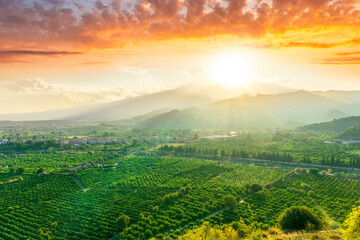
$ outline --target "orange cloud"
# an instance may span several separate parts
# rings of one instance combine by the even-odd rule
[[[358,51],[354,51],[352,52],[343,52],[335,53],[336,57],[327,58],[323,59],[323,60],[320,64],[340,65],[356,65],[360,64],[360,52]]]
[[[299,32],[305,34],[307,30],[316,27],[321,37],[305,41],[298,39],[285,40],[276,46],[285,47],[297,47],[328,48],[344,44],[360,45],[360,40],[356,37],[360,32],[360,12],[358,0],[259,0],[254,4],[246,0],[137,0],[133,3],[121,0],[112,0],[108,5],[98,0],[91,6],[68,0],[61,0],[57,1],[47,0],[36,1],[2,0],[0,4],[0,50],[13,49],[47,49],[73,51],[80,49],[120,48],[137,42],[176,39],[197,38],[209,38],[221,35],[228,35],[250,40],[254,39],[258,40],[270,35],[276,36],[277,40],[281,41],[283,35],[292,32]],[[348,34],[341,37],[342,42],[332,43],[336,33],[328,30],[332,28],[351,29]]]
[[[335,58],[329,58],[324,60],[321,64],[340,65],[356,65],[360,64],[360,56],[358,57],[353,57]]]
[[[21,57],[25,56],[56,56],[73,55],[77,55],[82,54],[81,52],[77,52],[57,51],[42,51],[22,50],[7,50],[3,51],[0,51],[0,63],[4,63],[21,62],[25,62],[25,60]],[[19,58],[20,56],[22,60],[20,62]]]

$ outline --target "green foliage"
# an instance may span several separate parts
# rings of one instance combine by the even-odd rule
[[[179,156],[202,158],[209,159],[238,161],[242,159],[267,160],[276,164],[283,162],[299,162],[311,164],[319,164],[324,165],[360,168],[360,154],[358,150],[358,144],[345,145],[338,142],[327,143],[335,136],[326,134],[293,132],[283,132],[285,133],[265,134],[252,134],[250,138],[245,134],[233,138],[210,140],[204,140],[182,146],[169,146],[165,145],[159,148],[159,154],[173,154]],[[226,153],[219,155],[220,151]]]
[[[310,168],[309,171],[310,174],[316,174],[314,175],[319,174],[319,169],[314,168]]]
[[[352,127],[351,127],[346,130],[337,136],[337,138],[341,139],[354,140],[360,140],[360,124],[357,125]]]
[[[294,206],[285,210],[279,217],[279,224],[281,229],[286,230],[301,230],[310,229],[317,230],[323,228],[325,224],[325,221],[322,216],[319,216],[310,209],[306,207],[302,206],[303,207],[294,207]]]
[[[299,206],[304,205],[313,208],[314,205],[319,204],[321,207],[331,218],[340,223],[344,221],[346,216],[354,207],[358,206],[358,199],[360,199],[360,182],[357,180],[353,180],[320,175],[302,174],[292,174],[284,181],[278,182],[275,186],[274,193],[277,192],[282,195],[284,204],[290,205],[295,205]],[[291,197],[283,190],[295,189],[302,190],[301,193],[291,192]],[[279,213],[284,209],[278,209]]]
[[[344,223],[344,230],[345,236],[349,239],[359,239],[360,237],[360,207],[357,207],[353,209],[347,217]]]
[[[252,231],[251,227],[245,224],[245,223],[241,218],[240,221],[235,221],[230,224],[230,225],[237,233],[240,238],[244,238],[249,235]]]
[[[261,240],[263,239],[262,235],[260,231],[255,231],[251,233],[246,239],[247,240]]]
[[[45,171],[45,169],[41,167],[35,172],[38,174],[44,173]]]
[[[315,204],[320,204],[328,215],[341,223],[343,218],[357,202],[360,197],[359,181],[320,175],[296,174],[291,171],[253,166],[191,159],[129,156],[124,159],[120,157],[112,157],[114,153],[100,152],[91,154],[83,153],[73,157],[69,154],[42,154],[43,160],[36,161],[34,154],[17,158],[18,162],[13,163],[18,167],[25,166],[36,171],[44,164],[55,170],[58,161],[65,161],[65,157],[71,157],[72,162],[85,162],[86,157],[97,163],[96,158],[102,158],[103,164],[100,168],[97,164],[72,172],[52,173],[47,168],[47,174],[28,174],[29,170],[23,174],[5,172],[0,174],[0,239],[9,239],[110,239],[116,235],[119,239],[141,239],[169,237],[175,239],[199,225],[205,220],[211,223],[210,228],[222,236],[257,237],[256,233],[250,234],[258,229],[266,229],[277,224],[278,215],[288,207],[304,205],[314,209],[318,213]],[[266,191],[249,190],[249,186],[263,187],[266,183],[270,186]],[[291,187],[301,191],[290,191]],[[316,201],[311,197],[316,194]],[[236,208],[231,207],[237,204]]]
[[[2,165],[7,165],[11,166],[10,171],[11,172],[13,168],[18,168],[22,167],[26,168],[28,172],[32,172],[36,171],[40,168],[43,168],[50,172],[58,171],[69,168],[88,162],[93,162],[97,163],[101,158],[110,159],[116,158],[112,154],[102,153],[104,152],[99,152],[92,154],[82,152],[77,154],[69,153],[56,153],[52,154],[36,153],[27,154],[23,156],[19,157],[15,156],[6,158],[2,160]]]
[[[116,224],[117,226],[120,231],[124,230],[129,224],[130,222],[130,217],[126,216],[128,215],[122,214],[116,219]]]
[[[11,167],[9,170],[9,172],[13,174],[17,172],[15,171],[17,171],[15,167]]]
[[[214,227],[208,222],[204,222],[202,226],[198,229],[189,232],[180,237],[179,236],[179,240],[195,240],[199,239],[204,240],[229,240],[238,239],[238,236],[236,231],[230,226],[226,226],[226,227],[222,229],[218,227]]]
[[[255,184],[264,185],[274,182],[281,179],[286,175],[286,171],[279,169],[270,169],[261,167],[257,167],[245,165],[243,165],[240,167],[232,164],[228,166],[234,170],[225,172],[224,172],[214,179],[215,181],[219,183],[231,185],[246,186],[251,184]]]
[[[252,193],[257,193],[263,190],[263,188],[260,184],[254,183],[252,184],[246,184],[245,187]]]
[[[235,197],[231,195],[226,195],[224,198],[224,203],[226,208],[231,209],[236,207],[237,202]]]
[[[21,167],[17,169],[16,172],[17,173],[21,174],[25,172],[26,169],[23,167]]]

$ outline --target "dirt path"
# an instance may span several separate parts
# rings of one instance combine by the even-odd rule
[[[203,218],[196,221],[197,222],[207,219],[219,213],[225,212],[224,211],[228,208],[223,208],[225,209],[221,209],[215,212],[210,214]],[[242,203],[244,203],[244,200],[242,200],[235,205],[237,206]]]
[[[228,209],[226,208],[222,208],[224,209],[221,209],[206,216],[193,222],[191,222],[195,225],[200,222],[209,218],[217,214],[224,212],[224,211]],[[240,204],[244,203],[244,200],[239,201],[236,205],[237,207]],[[182,230],[189,226],[190,223],[185,226],[181,227]],[[170,235],[170,233],[167,234]]]
[[[73,178],[74,180],[81,189],[81,190],[85,192],[91,189],[92,188],[86,188],[81,182],[79,178],[78,180],[78,178],[73,176]]]

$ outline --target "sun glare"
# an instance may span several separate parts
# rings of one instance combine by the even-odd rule
[[[237,54],[229,54],[224,56],[220,56],[217,61],[214,65],[210,74],[213,80],[217,83],[227,87],[234,87],[246,85],[249,80],[249,66],[247,61],[243,55]]]

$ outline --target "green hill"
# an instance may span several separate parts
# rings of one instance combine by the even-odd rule
[[[338,138],[343,139],[350,140],[360,140],[360,124],[357,125],[352,127],[351,127],[346,130],[340,134],[339,133]]]
[[[332,121],[320,123],[317,123],[305,126],[299,129],[302,131],[323,132],[327,132],[340,133],[348,129],[360,124],[360,116],[352,116],[354,117],[350,117],[338,119]]]

